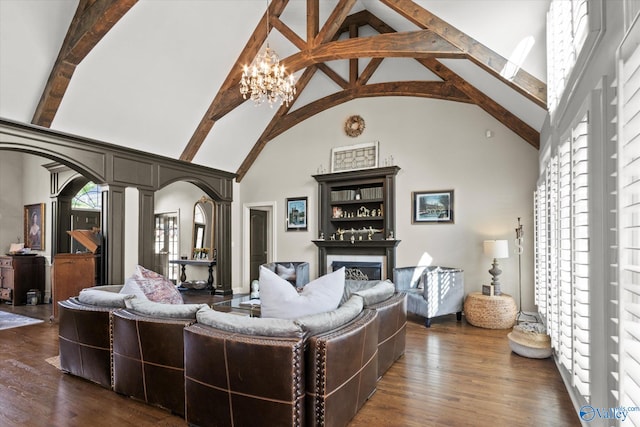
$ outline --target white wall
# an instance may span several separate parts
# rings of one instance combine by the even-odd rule
[[[11,243],[24,242],[23,221],[23,208],[22,179],[23,167],[22,167],[24,155],[20,153],[7,151],[0,151],[0,251],[5,254],[9,249]]]
[[[518,257],[513,253],[517,217],[521,218],[524,229],[525,244],[522,265],[523,309],[533,311],[533,242],[532,194],[538,174],[538,151],[476,106],[431,99],[388,97],[355,100],[328,110],[309,119],[269,142],[240,184],[242,191],[233,194],[237,204],[275,201],[280,219],[276,232],[277,258],[283,260],[305,260],[311,263],[311,276],[317,277],[317,249],[310,240],[317,238],[317,184],[312,175],[316,174],[320,165],[330,170],[330,148],[376,140],[380,142],[380,166],[392,155],[395,164],[401,168],[396,180],[396,236],[401,242],[397,249],[397,266],[414,266],[426,251],[433,259],[433,264],[465,269],[465,292],[481,291],[481,285],[490,282],[491,260],[482,255],[482,241],[486,239],[510,239],[511,258],[501,261],[503,290],[518,299]],[[412,225],[411,220],[412,191],[443,190],[454,189],[455,224]],[[308,196],[309,232],[285,232],[284,204],[287,197]],[[360,137],[348,138],[342,130],[344,121],[352,114],[360,114],[366,122],[366,129]],[[241,236],[242,217],[233,217],[234,236]],[[243,262],[241,250],[237,249],[233,252],[235,266]],[[248,284],[235,282],[242,276],[234,275],[234,287],[248,288]],[[485,138],[486,129],[493,132],[493,138]]]

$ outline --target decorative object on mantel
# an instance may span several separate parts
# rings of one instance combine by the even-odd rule
[[[240,92],[246,100],[248,94],[257,106],[267,100],[271,108],[276,102],[280,101],[279,106],[283,103],[288,107],[296,92],[295,79],[293,75],[286,75],[285,67],[279,63],[279,58],[276,52],[269,47],[268,36],[270,30],[269,7],[269,1],[267,0],[266,18],[267,36],[266,48],[264,52],[258,55],[250,66],[244,65],[240,85]]]
[[[541,359],[550,357],[552,353],[550,337],[546,333],[544,324],[536,322],[523,322],[513,327],[512,331],[507,335],[510,347],[513,352],[519,355],[530,358],[537,358]]]
[[[338,147],[331,149],[331,173],[355,170],[378,168],[378,153],[379,145],[377,141],[376,142],[364,143],[355,145]]]
[[[347,136],[356,137],[362,134],[365,128],[365,124],[364,120],[361,116],[357,115],[353,115],[348,118],[345,122],[344,126],[344,130]]]
[[[485,240],[483,244],[483,250],[484,254],[494,259],[493,260],[492,268],[488,271],[492,276],[491,284],[494,289],[494,295],[501,295],[501,285],[499,279],[499,277],[502,272],[498,266],[498,259],[509,258],[508,241],[506,240]]]

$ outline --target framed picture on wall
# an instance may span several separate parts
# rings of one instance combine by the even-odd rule
[[[443,223],[454,223],[454,190],[446,190],[444,191],[421,191],[412,193],[412,224]]]
[[[307,222],[307,197],[298,197],[294,198],[286,198],[286,231],[305,231],[308,229]]]
[[[45,211],[45,203],[40,203],[41,204],[24,205],[24,238],[25,246],[33,250],[45,250],[45,223],[44,219]]]

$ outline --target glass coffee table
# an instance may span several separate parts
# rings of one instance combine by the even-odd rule
[[[251,299],[249,295],[241,295],[230,299],[212,304],[212,308],[218,311],[227,312],[242,315],[247,315],[251,317],[260,317],[260,299]]]

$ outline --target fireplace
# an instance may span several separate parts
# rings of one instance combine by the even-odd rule
[[[383,280],[388,278],[386,269],[388,260],[386,256],[382,255],[366,255],[344,254],[330,254],[326,256],[326,270],[324,274],[332,272],[342,267],[346,267],[346,279],[350,280]]]
[[[382,262],[373,262],[351,261],[332,261],[332,270],[335,271],[345,266],[345,276],[346,280],[380,280],[382,275]]]

